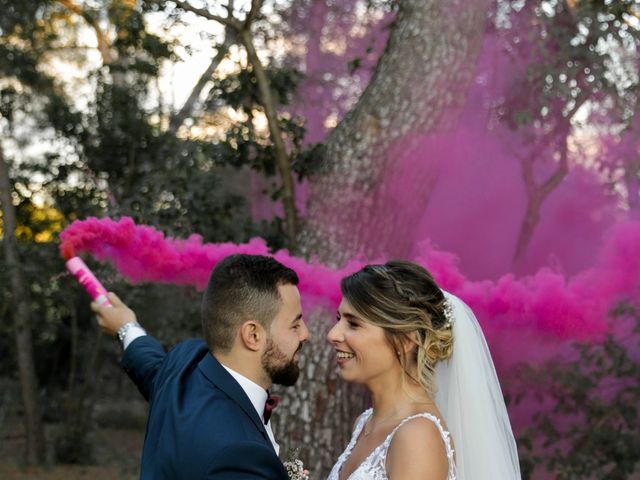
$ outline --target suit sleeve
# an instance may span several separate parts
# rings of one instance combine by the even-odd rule
[[[224,448],[215,454],[215,458],[208,470],[206,478],[208,480],[287,480],[288,476],[283,465],[270,447],[256,442],[243,442]]]
[[[125,350],[121,362],[121,364],[125,371],[134,382],[145,399],[149,401],[153,393],[155,380],[159,369],[166,356],[166,352],[160,343],[154,338],[149,335],[136,338]]]

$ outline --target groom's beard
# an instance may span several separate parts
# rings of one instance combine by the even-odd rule
[[[267,347],[262,358],[262,365],[274,384],[285,386],[293,386],[299,377],[300,373],[300,367],[293,357],[302,347],[302,342],[294,354],[290,358],[283,352],[278,347],[270,338],[267,342]]]

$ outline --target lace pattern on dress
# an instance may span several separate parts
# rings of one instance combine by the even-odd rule
[[[454,460],[454,451],[451,446],[450,435],[442,426],[440,419],[428,413],[421,413],[404,418],[385,439],[382,443],[375,448],[370,454],[352,473],[347,480],[388,480],[385,466],[388,449],[395,434],[399,428],[409,421],[415,418],[421,417],[429,419],[437,426],[445,445],[449,466],[447,480],[456,480],[456,470]],[[373,410],[370,408],[361,415],[355,427],[350,441],[346,448],[340,456],[333,467],[327,480],[339,480],[339,474],[343,465],[349,456],[366,422],[371,415]]]

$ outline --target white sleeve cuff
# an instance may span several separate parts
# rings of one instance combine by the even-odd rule
[[[131,342],[137,338],[143,336],[147,335],[147,332],[141,327],[136,325],[132,325],[126,332],[123,340],[122,341],[123,350],[127,348]]]

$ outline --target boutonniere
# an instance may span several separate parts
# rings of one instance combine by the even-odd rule
[[[309,470],[305,469],[302,461],[298,457],[299,448],[293,448],[288,450],[287,459],[283,464],[287,472],[289,480],[309,480]]]

